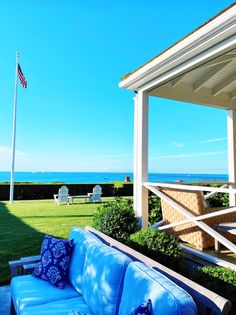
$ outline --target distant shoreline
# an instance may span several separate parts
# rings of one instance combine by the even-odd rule
[[[123,182],[125,181],[125,177],[129,176],[132,183],[133,179],[133,173],[127,172],[15,172],[15,183],[47,184],[51,183],[52,184],[77,184],[104,183]],[[180,181],[187,182],[218,181],[228,181],[228,174],[202,174],[168,173],[156,173],[150,172],[148,180],[154,182],[176,182]],[[0,172],[0,183],[6,183],[10,181],[10,172]]]

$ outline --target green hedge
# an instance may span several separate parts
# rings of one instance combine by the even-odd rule
[[[218,193],[214,195],[207,200],[210,207],[225,207],[229,206],[229,194],[225,193]]]
[[[118,186],[115,182],[116,196],[133,196],[133,183],[124,183]]]
[[[207,288],[231,301],[232,305],[232,308],[229,314],[234,315],[236,314],[236,271],[224,267],[218,266],[203,266],[205,267],[198,268],[190,275],[192,279],[199,283]]]
[[[149,217],[149,221],[150,225],[152,225],[156,223],[162,219],[161,201],[161,200],[158,196],[151,194],[150,193],[148,201]]]
[[[130,236],[130,240],[126,244],[131,247],[149,257],[171,268],[176,270],[177,269],[179,273],[182,268],[183,259],[182,254],[182,250],[175,236],[167,233],[158,231],[151,228],[149,228],[138,231]]]
[[[70,195],[84,195],[92,191],[93,187],[97,184],[65,184],[61,183],[53,184],[32,184],[34,183],[26,184],[27,183],[19,184],[16,183],[14,187],[14,200],[21,200],[44,199],[49,199],[53,198],[53,194],[57,194],[59,189],[62,185],[66,185],[68,187]],[[125,184],[121,187],[117,188],[112,182],[108,184],[100,184],[102,188],[103,195],[101,196],[105,197],[121,195],[126,196],[133,196],[133,184],[128,184],[130,185]],[[0,184],[0,200],[8,200],[9,196],[10,184]]]

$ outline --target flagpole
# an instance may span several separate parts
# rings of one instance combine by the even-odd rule
[[[17,102],[17,93],[18,75],[18,70],[19,56],[19,52],[16,52],[16,65],[15,80],[14,99],[14,103],[13,120],[12,139],[12,163],[11,168],[10,187],[10,196],[9,203],[12,204],[13,204],[14,194],[14,176],[15,158],[15,148],[16,130],[16,120]]]

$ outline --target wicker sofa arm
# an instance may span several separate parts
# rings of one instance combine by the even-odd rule
[[[40,259],[40,256],[31,256],[27,257],[23,257],[18,260],[8,262],[9,264],[11,276],[11,278],[19,275],[22,274],[22,267],[25,266],[38,263]]]

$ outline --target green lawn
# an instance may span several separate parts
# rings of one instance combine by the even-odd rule
[[[35,255],[39,254],[41,243],[45,234],[49,234],[58,237],[67,238],[72,227],[75,226],[85,227],[87,225],[91,225],[94,212],[97,208],[99,204],[87,204],[77,203],[69,206],[65,205],[57,206],[53,200],[34,200],[30,201],[16,201],[13,205],[9,205],[8,202],[0,202],[0,284],[8,283],[10,279],[8,263],[9,260],[19,259],[21,257]],[[102,198],[107,200],[112,198]]]

